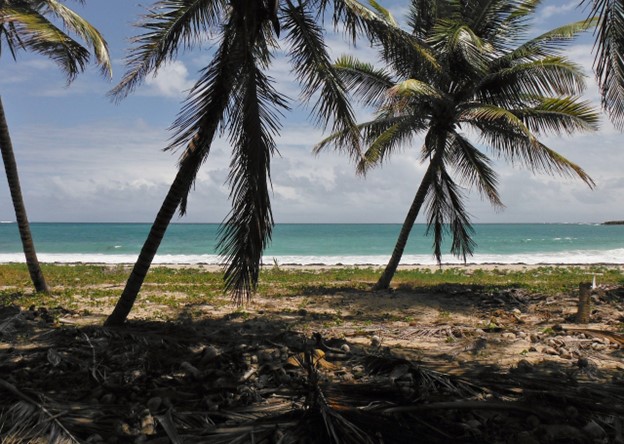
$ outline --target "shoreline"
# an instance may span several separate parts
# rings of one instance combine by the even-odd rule
[[[458,269],[470,271],[480,270],[489,271],[497,270],[520,271],[525,270],[529,271],[541,268],[580,268],[603,267],[624,270],[624,263],[602,263],[540,263],[534,264],[520,263],[507,263],[489,262],[487,263],[471,263],[463,264],[451,263],[438,265],[434,264],[399,264],[397,271],[423,269],[433,271],[441,270]],[[383,270],[386,265],[370,264],[326,264],[322,263],[302,264],[291,263],[279,264],[268,264],[261,265],[261,270],[267,270],[276,269],[292,271],[314,271],[338,269],[364,269]],[[153,263],[151,267],[178,269],[198,269],[209,272],[221,272],[225,265],[202,263]],[[135,264],[131,262],[118,263],[77,261],[73,262],[41,262],[42,265],[65,266],[77,266],[81,265],[111,268],[119,267],[130,268]],[[25,262],[1,262],[0,265],[26,265]]]

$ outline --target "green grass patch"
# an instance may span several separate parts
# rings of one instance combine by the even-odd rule
[[[400,270],[393,281],[394,286],[406,291],[444,290],[448,285],[475,286],[490,290],[509,288],[519,288],[534,293],[553,295],[577,291],[579,282],[590,282],[595,274],[599,285],[624,285],[624,276],[621,267],[598,266],[578,267],[542,267],[513,271],[502,268],[491,270],[476,268],[457,268]],[[62,306],[70,309],[89,300],[95,305],[112,304],[120,294],[131,270],[129,266],[83,265],[69,265],[45,264],[42,268],[51,289],[51,295],[34,294],[25,263],[0,265],[0,305],[16,304],[27,307],[31,305]],[[260,295],[273,298],[288,297],[301,297],[300,308],[314,304],[314,299],[318,295],[357,291],[370,291],[381,273],[381,269],[349,267],[314,270],[267,267],[261,273],[258,291]],[[147,300],[151,303],[177,307],[186,304],[207,304],[220,305],[230,303],[229,297],[224,295],[222,272],[211,272],[196,268],[173,268],[157,266],[150,270],[138,301]]]

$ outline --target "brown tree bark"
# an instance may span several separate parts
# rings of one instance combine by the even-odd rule
[[[375,285],[373,290],[383,290],[388,289],[397,269],[403,254],[412,229],[418,215],[426,198],[427,192],[433,178],[439,162],[443,156],[446,140],[445,136],[441,136],[438,141],[434,157],[430,162],[426,172],[422,180],[412,203],[404,221],[392,254],[390,259],[381,276]]]
[[[189,184],[193,179],[195,165],[188,161],[182,163],[174,180],[163,202],[126,284],[124,289],[114,309],[105,322],[104,326],[119,326],[124,323],[133,306],[154,258],[171,220],[182,200],[188,192]]]
[[[37,292],[50,292],[40,266],[38,260],[23,199],[15,157],[2,102],[0,96],[0,149],[4,165],[17,222],[26,262],[32,282]]]

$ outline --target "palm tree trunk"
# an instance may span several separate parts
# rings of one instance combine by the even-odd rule
[[[173,216],[189,188],[189,182],[193,180],[195,167],[190,160],[182,163],[152,226],[138,258],[128,279],[124,290],[111,314],[105,322],[104,326],[119,326],[123,324],[132,308],[158,249]]]
[[[0,96],[0,148],[7,178],[11,195],[27,265],[31,279],[37,292],[49,293],[49,289],[42,272],[37,257],[23,200],[19,178],[11,140],[1,98]]]
[[[391,257],[382,275],[374,287],[374,290],[381,290],[388,289],[396,271],[401,259],[410,234],[416,219],[425,200],[426,196],[431,180],[433,174],[434,166],[431,162],[421,182],[414,199],[406,216],[400,232]]]
[[[426,138],[433,137],[437,138],[435,153],[431,160],[404,221],[396,244],[389,262],[386,267],[382,275],[374,286],[374,290],[381,290],[388,289],[400,262],[410,234],[416,219],[424,202],[432,180],[441,161],[445,151],[446,141],[446,129],[441,130],[437,128],[432,128]]]

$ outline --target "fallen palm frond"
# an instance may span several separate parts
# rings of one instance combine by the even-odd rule
[[[559,326],[562,331],[569,332],[583,333],[590,336],[609,340],[617,344],[624,345],[624,335],[619,333],[613,332],[608,330],[604,330],[584,328],[564,326]]]
[[[295,367],[306,368],[310,363],[314,368],[333,369],[336,367],[332,363],[327,361],[325,358],[326,355],[325,352],[319,349],[313,349],[307,356],[305,352],[294,355],[288,358],[287,363]]]
[[[313,364],[311,356],[306,359],[308,374],[307,382],[308,390],[308,394],[306,402],[308,406],[308,415],[319,415],[322,419],[329,441],[334,444],[359,444],[357,443],[365,444],[374,443],[369,435],[344,417],[330,405],[319,383],[319,378],[317,366]]]
[[[62,421],[63,412],[55,412],[18,390],[15,386],[4,380],[0,379],[0,390],[20,399],[5,410],[0,411],[0,418],[2,442],[27,442],[46,436],[49,442],[62,444],[69,443],[79,443],[78,439],[66,428]]]
[[[383,374],[388,376],[393,382],[402,379],[409,381],[412,387],[411,398],[425,400],[433,396],[450,395],[465,398],[482,397],[490,392],[483,386],[479,386],[465,379],[459,378],[429,369],[414,362],[391,356],[373,356],[366,357],[365,361],[368,371],[374,374]]]
[[[0,310],[0,339],[4,340],[6,341],[10,336],[14,334],[16,330],[16,326],[24,321],[23,313],[21,311],[18,307],[2,307]]]

